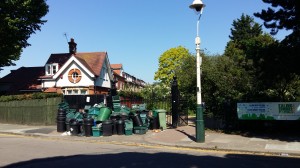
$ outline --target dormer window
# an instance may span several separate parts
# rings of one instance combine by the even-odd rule
[[[46,73],[44,74],[49,75],[54,75],[58,70],[58,64],[56,63],[52,64],[46,64],[45,69],[46,67],[45,71]]]

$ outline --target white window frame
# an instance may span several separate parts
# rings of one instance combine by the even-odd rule
[[[57,72],[58,72],[58,63],[54,63],[52,64],[46,64],[45,67],[45,74],[48,75],[53,75]],[[54,72],[54,68],[56,71],[56,72]]]
[[[88,93],[88,89],[86,88],[67,88],[63,89],[63,94],[66,95],[87,95]],[[77,92],[77,93],[74,92],[78,91]]]

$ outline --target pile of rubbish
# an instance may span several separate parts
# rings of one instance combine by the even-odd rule
[[[153,130],[162,129],[166,129],[166,110],[161,109],[150,111],[146,109],[146,104],[133,104],[131,108],[120,104],[119,97],[115,96],[113,98],[113,110],[106,106],[102,103],[92,106],[85,106],[84,111],[80,112],[69,108],[68,102],[63,102],[58,105],[57,122],[57,132],[63,132],[63,135],[82,136],[94,136],[96,137],[101,136],[124,135],[141,134],[145,134],[149,129]]]

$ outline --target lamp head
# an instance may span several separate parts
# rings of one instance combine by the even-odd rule
[[[189,6],[190,8],[194,10],[198,13],[202,13],[202,11],[205,6],[202,1],[203,0],[194,0],[192,4],[192,5]]]

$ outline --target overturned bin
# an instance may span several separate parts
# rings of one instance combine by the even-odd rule
[[[98,118],[97,116],[97,121],[104,121],[108,119],[109,119],[110,116],[112,111],[111,110],[110,108],[106,107],[101,107],[99,113]]]

